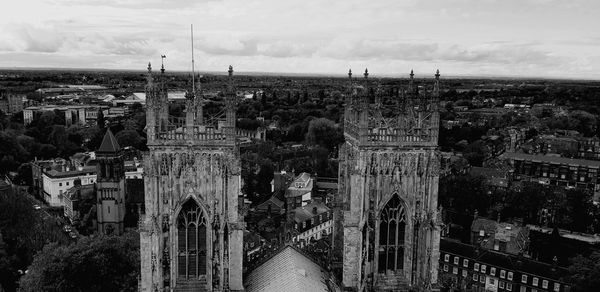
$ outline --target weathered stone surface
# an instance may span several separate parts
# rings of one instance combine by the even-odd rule
[[[439,255],[440,224],[437,213],[437,203],[440,161],[437,145],[439,114],[437,110],[439,87],[439,75],[436,75],[433,96],[423,96],[411,93],[400,102],[395,117],[385,117],[381,111],[381,97],[375,97],[376,104],[368,104],[368,80],[363,85],[363,96],[355,94],[348,97],[344,118],[344,126],[346,141],[340,148],[339,193],[335,199],[334,216],[333,255],[343,247],[343,284],[347,290],[360,291],[374,289],[378,291],[400,291],[412,288],[429,287],[437,282],[437,262]],[[393,250],[403,249],[403,258],[401,264],[395,265],[393,270],[379,271],[380,231],[382,211],[394,196],[398,196],[403,211],[404,237],[398,240]],[[373,232],[374,236],[362,237]],[[411,76],[409,87],[413,88]],[[373,251],[369,255],[367,247]]]
[[[206,291],[243,290],[242,279],[242,263],[243,219],[238,214],[238,202],[241,195],[239,149],[235,144],[235,139],[229,139],[235,131],[224,131],[220,133],[202,132],[202,122],[196,121],[194,115],[201,112],[197,107],[199,103],[187,101],[186,106],[195,108],[186,111],[185,135],[181,135],[177,127],[169,126],[168,107],[164,86],[155,84],[150,72],[147,87],[147,117],[149,153],[144,156],[145,178],[145,214],[140,221],[141,277],[141,291],[162,291],[167,287],[176,291]],[[177,244],[178,240],[178,217],[184,204],[191,199],[199,208],[198,216],[202,216],[206,232],[206,249],[195,252],[205,254],[206,262],[197,264],[205,266],[206,274],[187,278],[178,275],[179,248]],[[235,122],[235,108],[228,107],[226,129],[233,127]]]

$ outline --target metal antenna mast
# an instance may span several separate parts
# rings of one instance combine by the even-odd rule
[[[192,60],[192,94],[196,95],[195,94],[195,84],[194,77],[195,79],[194,66],[194,49],[193,32],[193,24],[191,24],[191,38]]]

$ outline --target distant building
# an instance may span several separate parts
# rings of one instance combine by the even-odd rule
[[[578,188],[588,190],[594,193],[594,202],[600,201],[600,181],[598,175],[598,170],[600,167],[600,161],[577,159],[572,159],[561,157],[542,155],[535,155],[519,153],[504,153],[503,158],[509,161],[514,170],[513,175],[513,180],[518,181],[527,181],[571,188]]]
[[[318,240],[332,233],[333,229],[332,221],[333,217],[332,211],[324,204],[314,202],[307,205],[293,209],[293,220],[291,223],[293,227],[289,233],[291,241],[302,247],[314,240]]]
[[[244,263],[248,263],[257,259],[257,255],[260,254],[261,249],[266,240],[256,233],[247,231],[244,231],[244,240],[243,238],[244,246],[243,250],[244,252]]]
[[[474,245],[465,244],[442,238],[440,242],[439,274],[442,283],[451,283],[452,288],[461,291],[543,291],[568,292],[570,288],[569,284],[561,280],[568,271],[564,268],[535,261],[521,256],[512,255],[492,250],[481,249]]]
[[[95,184],[91,184],[82,186],[78,180],[75,180],[75,185],[65,192],[64,196],[64,216],[68,218],[71,224],[77,225],[80,220],[82,215],[88,212],[90,208],[94,205],[96,193],[96,188]]]
[[[128,161],[124,161],[125,173],[126,180],[127,179],[142,179],[143,177],[143,166],[141,162],[136,159],[134,160]]]
[[[285,214],[285,204],[275,196],[272,196],[266,201],[258,205],[255,209],[257,213],[265,214],[268,216],[280,215]]]
[[[0,90],[0,111],[8,115],[11,115],[19,112],[23,110],[23,97],[19,95],[13,94],[3,90]]]
[[[31,123],[37,116],[47,111],[59,111],[64,117],[66,125],[78,124],[79,125],[84,125],[89,122],[96,122],[98,111],[108,109],[108,106],[82,105],[68,105],[64,106],[54,105],[46,105],[44,106],[33,106],[23,109],[24,124],[27,125]]]
[[[600,140],[598,137],[588,138],[582,138],[577,138],[578,142],[577,157],[583,159],[596,160],[600,160]]]
[[[120,147],[110,129],[108,129],[96,154],[98,162],[97,167],[98,178],[97,187],[97,215],[98,231],[102,234],[122,234],[124,231],[124,223],[126,208],[126,201],[125,197],[126,191],[124,162],[120,151]]]
[[[477,218],[472,222],[471,229],[471,243],[473,244],[489,250],[493,250],[516,255],[528,254],[529,242],[529,228],[505,222],[499,222],[485,218]]]
[[[74,184],[75,180],[79,179],[82,185],[88,185],[96,182],[96,166],[74,167],[64,164],[62,165],[57,165],[42,172],[42,184],[44,197],[44,201],[53,207],[60,207],[64,206],[64,195]]]
[[[278,193],[282,191],[284,191],[290,186],[294,179],[294,174],[290,172],[282,171],[278,171],[274,173],[273,181],[272,179],[271,184],[271,192],[274,193]]]
[[[32,170],[32,184],[34,194],[39,198],[42,199],[44,198],[43,177],[43,173],[46,169],[50,170],[50,169],[62,166],[67,164],[67,161],[61,158],[50,160],[38,160],[36,159],[30,163]]]
[[[304,206],[311,202],[313,188],[314,186],[314,180],[309,173],[303,172],[295,178],[287,189],[285,193],[286,206],[288,213],[295,209],[299,207]]]

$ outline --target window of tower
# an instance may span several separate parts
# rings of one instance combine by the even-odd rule
[[[400,199],[396,193],[391,199],[390,199],[381,212],[379,218],[380,222],[379,231],[378,271],[381,272],[401,270],[403,269],[404,257],[404,242],[406,221],[405,223],[406,216],[405,211]]]
[[[178,277],[186,279],[193,279],[206,274],[206,219],[201,209],[194,200],[189,199],[183,206],[178,216],[177,222],[178,258]]]

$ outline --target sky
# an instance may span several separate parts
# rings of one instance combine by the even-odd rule
[[[0,67],[102,68],[144,70],[151,61],[157,70],[164,54],[166,70],[191,71],[191,48],[190,23],[194,26],[195,71],[226,71],[230,64],[239,72],[270,72],[344,74],[351,68],[358,73],[367,68],[372,75],[405,77],[413,68],[416,76],[431,76],[438,68],[443,76],[490,76],[600,79],[600,1],[596,0],[277,0],[21,0],[3,3],[0,21]]]

